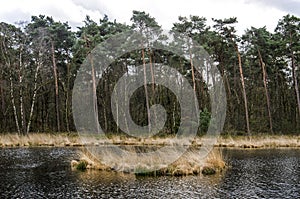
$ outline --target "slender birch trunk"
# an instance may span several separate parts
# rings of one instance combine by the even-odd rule
[[[13,109],[14,117],[15,122],[18,134],[21,134],[19,123],[18,115],[17,112],[15,103],[14,92],[14,88],[11,67],[12,67],[10,61],[6,56],[8,55],[7,50],[5,46],[5,44],[3,40],[3,44],[2,46],[4,51],[3,56],[7,65],[10,69],[9,79],[10,83],[10,96]]]
[[[21,130],[22,134],[25,134],[26,132],[26,119],[24,107],[23,94],[23,71],[22,56],[22,52],[21,54],[22,49],[23,48],[21,48],[19,56],[19,86],[20,84],[19,93],[20,109],[21,125]]]
[[[18,134],[21,134],[21,131],[20,130],[18,117],[15,103],[14,92],[13,85],[12,74],[10,74],[10,91],[11,101],[13,109],[15,121],[16,126]]]
[[[40,64],[38,64],[36,70],[34,77],[34,88],[32,100],[30,111],[29,120],[27,126],[27,128],[26,133],[28,134],[30,130],[30,128],[32,121],[33,112],[36,101],[37,89],[38,91],[37,87],[37,83],[38,73],[40,68]]]

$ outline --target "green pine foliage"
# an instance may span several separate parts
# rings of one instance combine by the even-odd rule
[[[214,124],[210,111],[210,102],[208,90],[200,70],[192,74],[190,60],[159,49],[152,49],[146,45],[151,39],[156,38],[155,42],[163,43],[165,38],[161,37],[161,27],[154,17],[147,13],[139,11],[133,11],[132,24],[128,25],[109,20],[107,15],[95,22],[88,15],[84,21],[84,25],[73,32],[67,22],[56,21],[51,17],[42,15],[38,16],[33,16],[30,22],[17,25],[0,22],[0,132],[12,132],[27,133],[27,128],[31,132],[56,132],[59,124],[59,131],[76,131],[72,113],[72,91],[77,72],[84,60],[95,46],[112,36],[127,30],[136,30],[145,34],[145,42],[144,49],[139,49],[125,54],[113,63],[109,67],[102,75],[97,87],[98,116],[101,128],[108,134],[123,134],[122,130],[118,128],[111,111],[111,94],[119,78],[126,74],[133,74],[136,66],[147,64],[159,63],[172,66],[188,79],[191,86],[195,86],[196,95],[199,102],[200,116],[199,134],[205,134],[209,126]],[[280,19],[274,32],[270,32],[264,27],[249,27],[242,36],[236,34],[235,26],[239,26],[237,18],[213,19],[213,26],[208,26],[206,17],[193,16],[185,17],[181,15],[173,25],[172,30],[184,33],[203,46],[209,54],[221,73],[226,91],[227,99],[227,110],[224,131],[229,132],[247,132],[244,101],[239,68],[239,60],[235,49],[237,44],[241,58],[249,116],[249,120],[251,132],[266,133],[300,133],[300,102],[299,98],[300,66],[300,20],[297,16],[287,15]],[[135,123],[144,126],[148,124],[149,109],[146,105],[147,101],[150,107],[155,104],[160,104],[165,108],[167,115],[165,126],[158,135],[175,135],[180,124],[180,106],[175,95],[168,89],[161,85],[151,84],[144,88],[138,89],[130,99],[130,113]],[[58,84],[56,89],[54,71],[55,64]],[[155,34],[151,34],[152,29],[156,29]],[[146,92],[150,99],[146,100]]]

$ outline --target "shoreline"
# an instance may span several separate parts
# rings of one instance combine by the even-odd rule
[[[48,147],[72,147],[95,146],[115,145],[150,146],[163,146],[172,145],[172,139],[168,138],[155,138],[143,139],[127,138],[123,136],[112,136],[109,143],[107,140],[99,138],[93,138],[86,140],[83,144],[77,133],[58,133],[54,134],[48,133],[31,133],[27,135],[21,135],[9,133],[7,134],[0,134],[0,148],[9,147],[41,147],[43,146]],[[244,136],[223,136],[221,135],[218,139],[216,144],[214,144],[214,148],[245,148],[249,149],[268,148],[300,148],[300,135],[255,135],[250,137]],[[196,137],[193,141],[191,146],[201,147],[202,143],[201,137]]]
[[[145,150],[150,147],[176,146],[179,143],[174,143],[170,137],[159,138],[155,137],[146,139],[130,138],[122,136],[110,136],[109,141],[99,137],[93,137],[85,139],[83,144],[81,141],[77,133],[58,133],[54,134],[48,133],[32,133],[26,136],[15,134],[0,134],[0,148],[9,148],[13,147],[17,148],[28,147],[80,147],[82,152],[80,159],[71,161],[71,165],[72,169],[83,171],[89,169],[94,170],[117,171],[121,168],[126,168],[125,172],[134,173],[141,176],[162,176],[166,175],[175,176],[198,175],[212,175],[217,173],[221,173],[227,168],[226,161],[222,154],[222,149],[228,148],[245,150],[246,149],[260,149],[293,148],[300,149],[300,136],[292,135],[258,135],[249,137],[243,136],[221,136],[218,138],[213,150],[208,155],[204,160],[199,159],[199,153],[196,152],[197,148],[201,148],[204,139],[200,137],[196,137],[192,140],[188,140],[193,142],[184,155],[170,165],[164,165],[158,170],[153,169],[152,166],[145,162],[137,164],[129,159],[128,162],[123,162],[112,167],[108,167],[99,160],[94,158],[86,149],[84,146],[103,146],[116,145],[122,147],[128,147],[132,150],[137,146],[145,147]]]

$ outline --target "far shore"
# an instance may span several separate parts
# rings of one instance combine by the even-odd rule
[[[110,136],[111,143],[102,138],[94,138],[86,139],[83,143],[77,133],[73,133],[31,133],[27,135],[20,135],[11,133],[5,134],[0,134],[0,147],[33,147],[42,146],[65,147],[79,147],[88,145],[92,145],[99,146],[108,144],[121,145],[141,145],[139,146],[148,145],[146,146],[153,145],[161,146],[168,145],[172,145],[171,139],[167,137],[163,138],[157,137],[146,139],[127,138],[123,136]],[[253,148],[251,149],[260,148],[288,148],[286,147],[300,148],[300,135],[257,135],[248,137],[246,136],[230,136],[220,136],[217,142],[213,147],[228,148]],[[204,140],[200,137],[196,137],[192,142],[192,146],[201,146]]]

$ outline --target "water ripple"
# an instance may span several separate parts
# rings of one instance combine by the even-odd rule
[[[300,194],[300,186],[298,182],[300,181],[300,150],[293,149],[251,150],[225,150],[224,153],[228,160],[230,167],[225,173],[213,176],[161,177],[137,177],[131,174],[122,174],[111,172],[89,171],[85,172],[71,171],[70,166],[70,161],[75,158],[78,158],[78,149],[74,148],[6,148],[0,150],[0,198],[298,198]]]

